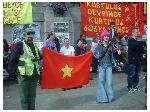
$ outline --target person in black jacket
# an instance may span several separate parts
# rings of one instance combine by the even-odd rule
[[[78,39],[77,41],[77,45],[75,47],[75,56],[81,55],[85,53],[86,52],[83,46],[83,40],[82,39]]]
[[[143,56],[143,71],[145,74],[144,78],[145,82],[145,104],[144,108],[147,109],[147,46],[145,46],[145,52]]]
[[[146,44],[146,43],[141,41],[137,41],[137,39],[139,36],[139,29],[135,28],[133,28],[132,31],[132,35],[130,39],[128,41],[128,75],[127,79],[128,85],[127,87],[129,91],[130,92],[132,93],[136,91],[139,91],[138,82],[139,84],[139,73],[142,60],[143,59],[144,47]]]
[[[108,32],[109,32],[111,36],[110,39],[113,41],[117,41],[118,43],[118,36],[117,29],[115,27],[115,22],[110,22],[110,27],[108,28]]]
[[[60,52],[60,44],[59,39],[55,36],[54,40],[56,45],[57,51]]]
[[[6,69],[8,65],[8,61],[9,51],[9,46],[6,39],[3,39],[3,69]]]
[[[83,33],[81,36],[80,34],[80,38],[76,41],[78,42],[78,40],[81,40],[82,42],[82,48],[81,48],[85,53],[88,49],[88,45],[86,39],[86,37]]]

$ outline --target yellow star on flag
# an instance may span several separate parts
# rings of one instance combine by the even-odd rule
[[[67,64],[66,63],[65,68],[60,69],[64,72],[63,77],[63,78],[67,76],[70,77],[71,77],[71,73],[73,69],[74,68],[69,68]]]

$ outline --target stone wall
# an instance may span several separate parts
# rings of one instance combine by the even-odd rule
[[[68,9],[63,16],[56,16],[53,11],[52,8],[51,6],[50,8],[50,3],[48,2],[36,2],[32,3],[33,9],[33,22],[40,22],[40,27],[41,25],[40,31],[41,37],[41,41],[44,41],[47,35],[45,35],[46,32],[53,31],[54,29],[53,23],[56,22],[68,22],[69,24],[69,36],[71,40],[71,44],[73,45],[81,33],[81,24],[80,11],[79,7],[72,7],[68,2],[67,5],[69,6]],[[12,27],[15,25],[3,25],[3,36],[10,44],[12,41]]]

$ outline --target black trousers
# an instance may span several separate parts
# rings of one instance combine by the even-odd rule
[[[99,64],[98,60],[94,57],[92,59],[92,71],[95,72],[98,70],[98,64]]]

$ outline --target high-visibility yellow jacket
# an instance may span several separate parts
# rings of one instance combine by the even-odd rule
[[[33,62],[32,59],[34,56],[29,46],[23,41],[23,51],[24,51],[23,55],[20,56],[19,61],[23,62],[24,63],[23,66],[18,66],[18,69],[21,76],[26,76],[24,75],[31,76],[33,74],[34,66],[35,66],[38,73],[40,76],[39,66],[39,62],[37,61]],[[39,57],[38,48],[34,45],[35,46],[36,56],[38,59]]]

